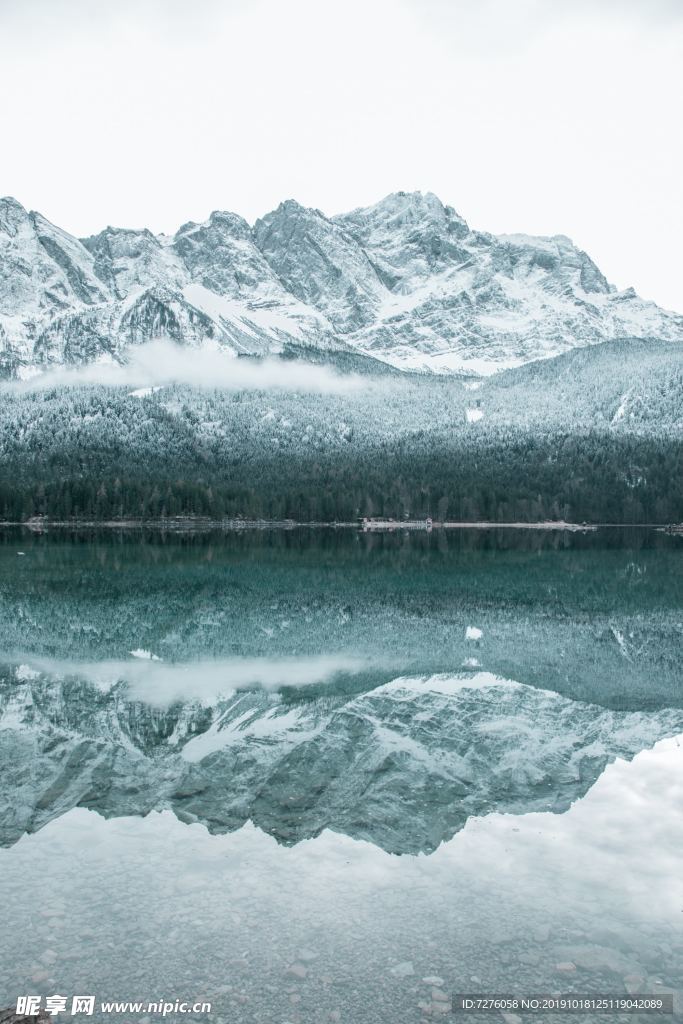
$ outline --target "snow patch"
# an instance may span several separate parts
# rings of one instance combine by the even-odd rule
[[[39,678],[40,673],[26,664],[21,664],[15,668],[15,675],[17,680],[22,682],[34,680]]]
[[[224,748],[246,741],[268,741],[275,738],[280,742],[301,743],[311,738],[318,732],[316,728],[302,726],[302,713],[299,708],[284,712],[277,706],[262,716],[257,709],[252,708],[224,724],[225,717],[219,718],[205,733],[190,740],[181,751],[182,758],[191,763],[196,763]]]
[[[129,396],[134,397],[146,397],[162,389],[160,384],[156,386],[152,386],[139,388],[129,392]]]
[[[428,692],[449,696],[455,695],[464,690],[477,689],[485,689],[491,687],[501,687],[507,689],[522,689],[522,684],[488,672],[479,672],[474,674],[440,674],[429,676],[399,677],[375,689],[372,694],[405,694],[407,699],[413,694]]]
[[[159,656],[155,655],[148,650],[140,648],[128,652],[134,657],[143,660],[160,661],[162,660]]]

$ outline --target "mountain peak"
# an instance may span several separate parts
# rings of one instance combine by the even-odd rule
[[[379,206],[388,204],[440,210],[444,210],[444,205],[437,195],[431,192],[399,190],[388,194],[385,198],[375,205]]]
[[[206,221],[201,222],[189,221],[181,225],[175,234],[175,240],[190,236],[214,229],[218,229],[236,238],[248,238],[251,234],[251,229],[247,221],[239,215],[229,211],[213,210]]]
[[[209,223],[213,225],[220,225],[226,227],[235,232],[247,236],[250,232],[250,228],[247,221],[239,215],[229,211],[215,210],[210,214]]]
[[[352,232],[364,244],[386,246],[390,236],[395,244],[402,245],[411,240],[415,242],[420,237],[422,249],[439,248],[436,238],[447,240],[449,248],[454,240],[463,238],[469,234],[469,227],[463,218],[451,207],[447,206],[433,193],[399,191],[390,194],[370,207],[356,209],[346,214],[339,215],[333,220]]]
[[[26,214],[27,212],[21,203],[14,197],[8,195],[0,198],[0,209],[5,208],[15,208]]]
[[[465,223],[452,207],[446,206],[437,195],[432,192],[412,191],[399,190],[391,193],[369,207],[358,207],[348,213],[339,215],[335,219],[343,220],[349,218],[354,218],[361,214],[369,216],[382,214],[388,216],[410,213],[419,217],[434,217],[438,218],[453,217]]]
[[[16,199],[10,196],[0,197],[0,231],[11,236],[15,235],[20,225],[28,220],[28,212]]]
[[[154,242],[158,242],[155,235],[147,228],[138,229],[108,225],[99,232],[94,235],[81,239],[84,244],[98,240],[104,241],[119,238],[145,238]]]
[[[255,223],[254,230],[259,223],[283,219],[308,220],[314,220],[327,221],[328,219],[322,211],[318,209],[305,206],[296,200],[291,198],[285,200],[278,205],[276,209],[266,214]]]
[[[80,241],[8,196],[0,200],[0,359],[11,375],[48,360],[89,359],[153,338],[168,337],[195,344],[210,338],[237,352],[269,352],[284,344],[353,349],[400,368],[485,373],[604,341],[628,337],[683,341],[683,317],[644,302],[632,291],[617,293],[592,260],[566,236],[496,235],[470,230],[464,219],[432,192],[399,190],[371,205],[333,218],[290,197],[252,227],[238,214],[215,209],[204,223],[185,223],[173,236],[157,236],[147,229],[111,228]],[[143,294],[150,296],[143,308],[138,301]]]

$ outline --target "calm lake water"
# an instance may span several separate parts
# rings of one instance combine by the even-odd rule
[[[179,535],[101,532],[32,534],[16,528],[0,535],[0,1009],[24,994],[94,994],[98,1000],[210,1000],[213,1012],[173,1019],[285,1024],[429,1022],[449,1015],[453,993],[677,993],[683,990],[683,539],[650,530],[604,530],[583,534],[514,530],[386,534],[303,530]],[[471,1022],[502,1017],[467,1014]]]

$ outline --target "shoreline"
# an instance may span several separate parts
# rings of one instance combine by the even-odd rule
[[[63,529],[148,530],[174,532],[202,532],[218,530],[240,532],[248,530],[283,530],[310,529],[355,530],[362,533],[429,532],[444,530],[486,530],[507,529],[540,531],[591,532],[606,528],[617,529],[650,529],[677,535],[683,534],[683,524],[631,523],[574,523],[561,520],[534,522],[450,521],[428,523],[423,520],[400,521],[382,520],[324,522],[320,521],[270,520],[214,520],[195,517],[181,517],[145,520],[130,519],[112,520],[51,520],[37,517],[26,521],[0,521],[0,529],[7,527],[21,527],[33,532],[42,532],[48,529]]]

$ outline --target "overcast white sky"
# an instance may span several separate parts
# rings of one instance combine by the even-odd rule
[[[476,227],[496,232],[565,233],[592,255],[611,281],[682,311],[683,169],[683,0],[23,0],[0,0],[2,127],[0,135],[0,189],[76,235],[90,234],[109,224],[171,232],[187,220],[204,220],[212,209],[231,209],[252,221],[290,196],[330,214],[374,202],[395,189],[434,191]]]

